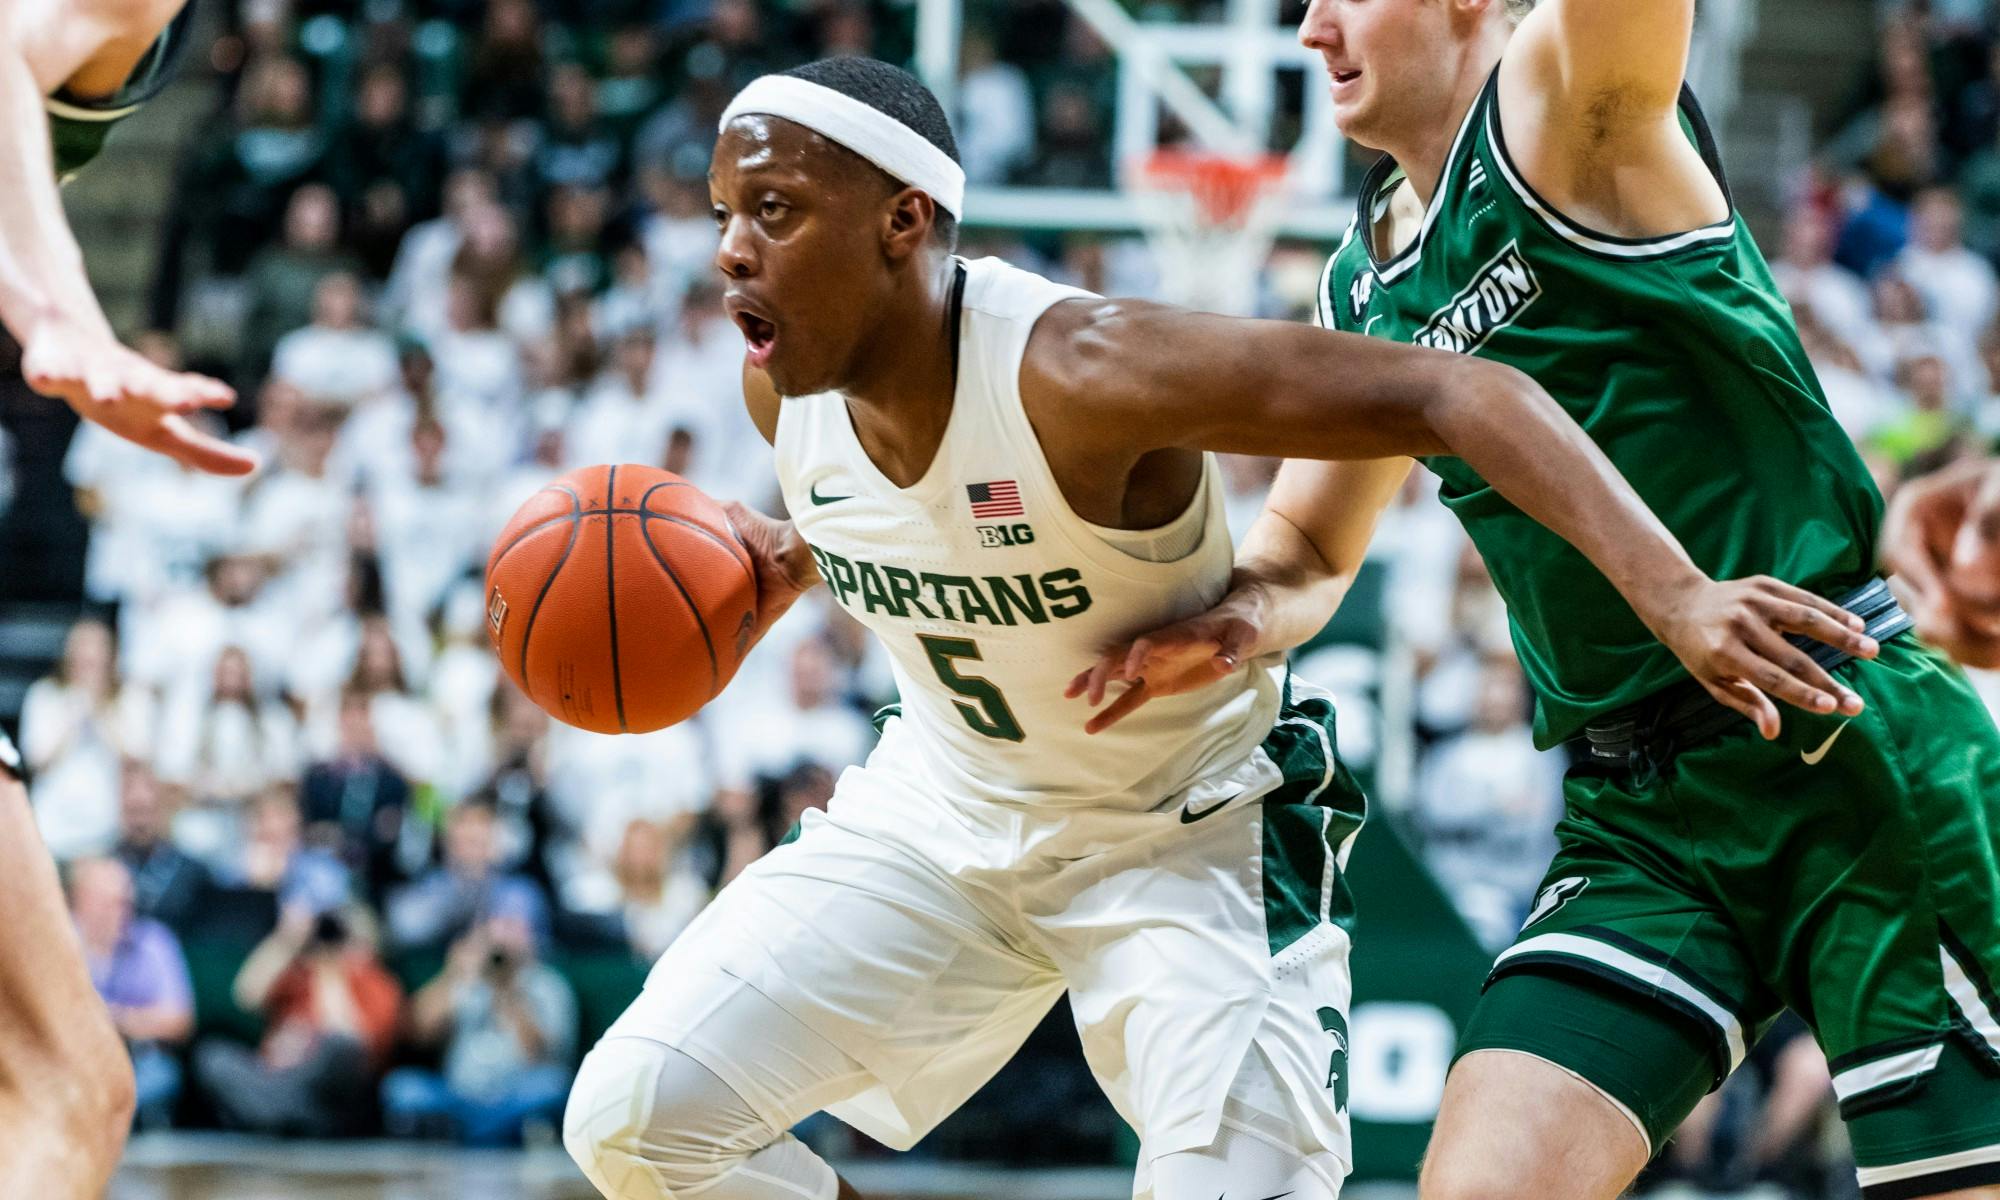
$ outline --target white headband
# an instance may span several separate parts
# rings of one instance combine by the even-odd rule
[[[964,169],[944,152],[901,121],[841,92],[793,76],[765,75],[752,81],[730,102],[719,122],[719,132],[737,117],[748,114],[776,116],[807,127],[862,156],[900,182],[915,186],[930,195],[936,204],[956,218],[962,214],[965,185]]]

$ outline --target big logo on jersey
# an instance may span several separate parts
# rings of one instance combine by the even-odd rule
[[[1415,344],[1460,353],[1475,353],[1497,331],[1514,322],[1543,291],[1531,266],[1514,241],[1509,243],[1446,305],[1439,309],[1411,339]]]

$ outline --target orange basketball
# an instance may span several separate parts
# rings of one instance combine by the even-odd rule
[[[488,634],[508,676],[539,706],[565,723],[600,733],[647,732],[684,720],[721,691],[736,671],[753,629],[757,590],[752,561],[716,502],[672,472],[638,464],[586,467],[564,475],[525,502],[501,534],[488,558]]]

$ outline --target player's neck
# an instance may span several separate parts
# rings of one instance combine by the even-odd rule
[[[842,388],[857,434],[878,469],[900,486],[909,486],[924,475],[940,444],[952,410],[958,330],[952,320],[956,259],[941,255],[933,269],[910,272],[910,278],[883,304],[878,336],[862,347],[848,382]]]
[[[1466,116],[1478,98],[1505,50],[1506,36],[1486,39],[1467,49],[1447,97],[1424,123],[1413,125],[1406,139],[1382,147],[1402,170],[1419,205],[1427,209],[1439,185],[1452,148]]]

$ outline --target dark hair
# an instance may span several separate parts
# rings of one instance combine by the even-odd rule
[[[911,73],[886,62],[858,56],[843,56],[819,60],[783,73],[834,90],[866,104],[911,128],[955,162],[961,161],[957,144],[944,110],[929,89]],[[941,207],[936,208],[934,235],[947,250],[956,246],[958,220]]]

